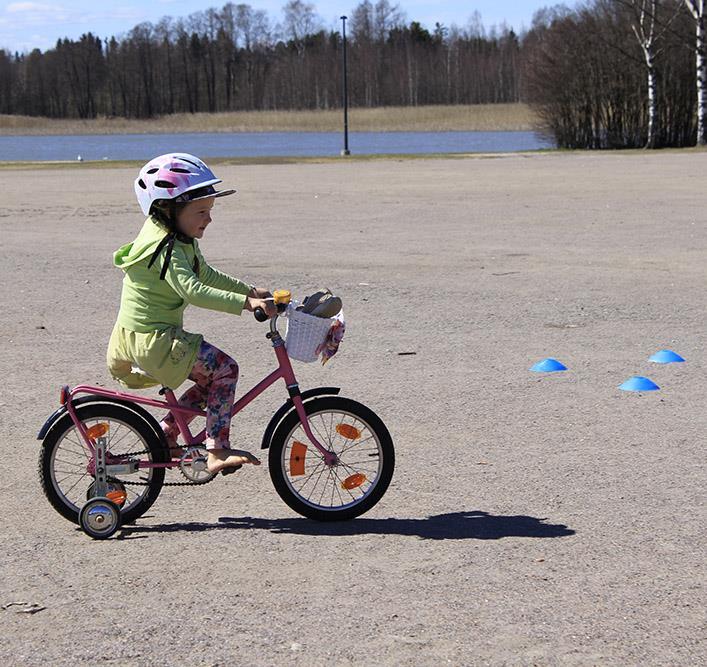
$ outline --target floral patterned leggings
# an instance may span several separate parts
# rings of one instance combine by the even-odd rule
[[[179,404],[188,407],[206,410],[206,435],[205,446],[209,449],[230,448],[229,437],[231,414],[239,372],[238,364],[226,354],[206,341],[202,341],[195,363],[188,377],[196,383],[179,398]],[[170,446],[174,447],[179,433],[178,427],[171,412],[166,415],[161,424]],[[195,416],[185,415],[187,422],[191,421]]]

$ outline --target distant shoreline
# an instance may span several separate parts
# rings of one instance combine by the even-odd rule
[[[343,112],[338,109],[326,111],[252,111],[217,113],[178,114],[146,120],[118,118],[99,118],[88,120],[0,115],[0,136],[27,135],[88,135],[194,133],[215,132],[231,133],[246,132],[329,132],[342,130]],[[527,105],[523,104],[477,105],[361,108],[351,109],[349,113],[349,132],[386,132],[503,131],[537,131],[537,119]]]

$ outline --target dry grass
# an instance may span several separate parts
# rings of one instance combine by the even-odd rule
[[[177,114],[150,120],[131,120],[120,118],[100,118],[86,121],[76,120],[60,120],[37,117],[0,115],[0,135],[118,134],[137,133],[216,132],[257,132],[288,131],[311,132],[339,131],[342,126],[342,111],[279,111]],[[499,104],[495,105],[402,107],[386,107],[370,109],[351,109],[349,117],[349,131],[497,131],[532,130],[537,120],[528,107],[522,104]]]

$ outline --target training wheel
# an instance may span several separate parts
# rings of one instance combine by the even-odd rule
[[[107,497],[94,497],[87,501],[82,507],[79,513],[79,524],[86,534],[95,539],[104,539],[108,538],[114,534],[120,526],[120,509],[118,505]]]

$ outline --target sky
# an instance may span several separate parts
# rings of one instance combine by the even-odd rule
[[[179,17],[212,7],[221,8],[227,0],[123,0],[119,2],[102,2],[94,0],[42,0],[32,1],[14,0],[9,2],[2,0],[0,4],[0,47],[12,51],[30,51],[35,48],[43,50],[53,47],[59,38],[68,37],[74,39],[89,31],[101,37],[117,36],[143,21],[157,22],[163,16]],[[397,4],[405,11],[408,21],[415,20],[432,29],[436,20],[448,26],[455,22],[458,26],[466,25],[474,11],[478,11],[486,28],[505,22],[518,31],[524,26],[529,28],[534,11],[541,7],[554,4],[555,0],[481,0],[457,0],[442,2],[418,0],[397,0]],[[320,0],[311,0],[327,28],[338,24],[337,17],[351,12],[359,0],[342,0],[335,2],[324,2]],[[285,0],[234,0],[235,4],[241,2],[267,11],[273,19],[279,20]]]

